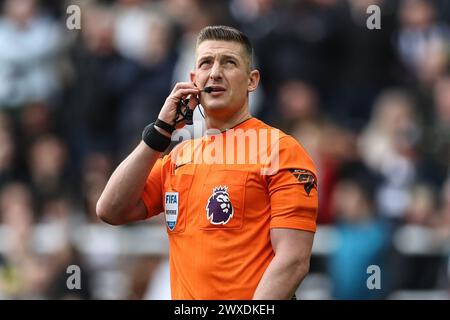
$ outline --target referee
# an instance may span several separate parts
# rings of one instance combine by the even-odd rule
[[[172,299],[291,299],[308,271],[316,223],[318,201],[316,169],[308,154],[295,139],[251,116],[249,112],[248,94],[256,89],[260,79],[259,71],[252,68],[252,47],[246,35],[236,29],[224,26],[208,26],[200,32],[197,39],[195,68],[190,75],[191,82],[177,83],[163,105],[157,119],[143,130],[142,141],[114,171],[97,203],[97,214],[104,221],[113,225],[119,225],[164,214],[170,247],[170,266]],[[182,142],[168,154],[161,157],[171,142],[175,128],[180,129],[189,122],[192,109],[201,104],[204,110],[207,132],[203,137]]]

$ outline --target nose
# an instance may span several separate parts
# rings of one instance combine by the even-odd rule
[[[215,61],[211,69],[210,75],[210,79],[214,80],[218,80],[222,78],[222,72],[220,64],[218,61]]]

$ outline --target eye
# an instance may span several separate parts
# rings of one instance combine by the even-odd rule
[[[199,67],[203,67],[208,65],[209,63],[210,65],[210,60],[202,60],[204,61],[200,61],[199,66]]]
[[[225,63],[229,64],[236,65],[236,63],[233,59],[229,59],[225,61],[227,62]]]

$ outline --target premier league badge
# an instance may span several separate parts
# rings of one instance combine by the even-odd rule
[[[206,208],[207,218],[210,222],[210,223],[215,225],[222,224],[226,224],[232,217],[234,212],[232,204],[229,196],[227,191],[229,187],[225,186],[221,186],[213,188],[213,194],[209,197],[208,202]]]
[[[178,192],[165,192],[165,216],[166,224],[170,231],[173,231],[176,225],[178,216],[178,205],[179,201]]]

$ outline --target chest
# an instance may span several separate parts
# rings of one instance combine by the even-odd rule
[[[190,163],[174,166],[172,173],[165,178],[163,191],[166,221],[172,219],[173,233],[182,233],[187,230],[194,231],[223,230],[238,230],[259,221],[270,213],[270,200],[268,194],[266,180],[260,173],[260,168],[256,165],[225,165],[191,164]]]

